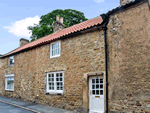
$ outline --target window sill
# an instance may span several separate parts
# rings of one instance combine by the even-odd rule
[[[50,56],[50,58],[56,58],[61,56],[59,55],[55,56]]]
[[[14,64],[10,65],[8,66],[14,66]]]
[[[47,94],[54,95],[63,95],[63,93],[53,92],[47,92],[44,94],[49,95]]]
[[[8,91],[13,92],[14,90],[9,89],[5,89],[5,91]]]

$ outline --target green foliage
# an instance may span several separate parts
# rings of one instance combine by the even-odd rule
[[[56,15],[60,15],[59,16],[64,18],[64,23],[66,28],[79,23],[83,22],[84,21],[88,19],[86,18],[85,17],[83,12],[82,14],[82,12],[70,9],[63,10],[59,9],[55,10],[53,10],[53,11],[45,15],[41,16],[41,18],[39,19],[41,19],[38,25],[30,26],[29,25],[28,30],[30,30],[32,32],[31,41],[33,41],[40,38],[50,34],[53,33],[53,27],[52,25],[53,21],[56,21]]]

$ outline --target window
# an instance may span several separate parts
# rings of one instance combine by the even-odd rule
[[[55,72],[47,73],[47,86],[46,84],[47,88],[47,93],[63,93],[63,88],[64,84],[63,86],[64,76],[64,72],[62,71],[60,72]]]
[[[59,57],[60,55],[61,48],[61,44],[60,41],[56,41],[58,42],[51,43],[50,46],[50,58]]]
[[[5,75],[5,90],[14,91],[14,74],[9,74],[11,75]]]
[[[10,56],[9,59],[9,66],[12,66],[14,63],[14,56]]]

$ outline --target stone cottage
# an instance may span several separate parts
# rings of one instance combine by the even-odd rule
[[[147,0],[120,0],[120,6],[98,17],[81,23],[68,28],[64,28],[63,19],[58,16],[56,18],[56,22],[53,23],[54,29],[54,33],[29,43],[27,39],[20,39],[20,47],[0,57],[0,94],[9,97],[17,98],[26,101],[40,103],[55,107],[83,113],[125,113],[150,113],[150,2]]]

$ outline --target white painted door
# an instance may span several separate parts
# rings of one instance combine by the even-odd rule
[[[104,113],[104,82],[103,78],[98,76],[93,76],[95,77],[90,77],[89,80],[89,113]]]

